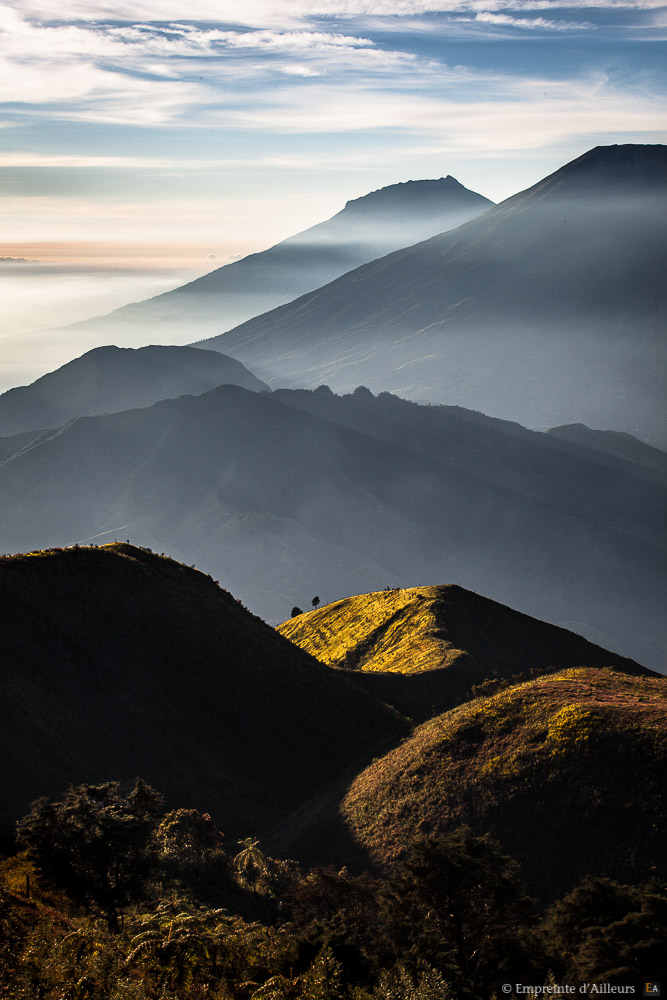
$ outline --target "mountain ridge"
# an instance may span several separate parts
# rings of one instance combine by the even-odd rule
[[[58,549],[0,558],[0,591],[3,607],[13,607],[3,626],[3,664],[0,679],[0,770],[4,790],[0,823],[5,834],[38,795],[56,796],[71,784],[116,780],[129,781],[139,775],[161,790],[173,807],[194,807],[211,812],[230,834],[257,834],[340,772],[407,734],[411,724],[288,642],[205,575],[175,561],[125,543],[106,546]]]
[[[470,697],[478,685],[500,685],[577,666],[608,667],[638,676],[660,676],[630,659],[600,647],[569,630],[549,624],[453,584],[388,590],[346,598],[289,619],[277,627],[281,634],[325,664],[341,670],[364,689],[419,723],[451,708]]]
[[[627,461],[504,422],[452,407],[425,407],[390,396],[361,392],[339,398],[328,390],[257,393],[225,385],[205,394],[163,401],[148,408],[79,419],[45,435],[0,465],[0,547],[4,551],[126,538],[207,569],[266,619],[276,622],[316,593],[327,603],[340,595],[448,579],[553,623],[576,621],[594,629],[597,642],[661,670],[664,662],[664,530],[665,476]]]
[[[220,384],[233,383],[255,392],[268,391],[268,386],[252,374],[242,363],[217,352],[205,352],[201,357],[195,348],[153,345],[134,349],[108,345],[95,348],[40,378],[28,386],[16,387],[0,395],[0,438],[48,428],[56,428],[77,417],[127,410],[152,405],[162,399],[205,392]]]

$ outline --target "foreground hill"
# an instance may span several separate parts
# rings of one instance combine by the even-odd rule
[[[77,324],[76,329],[94,330],[107,337],[132,332],[162,340],[169,336],[205,336],[219,333],[326,283],[346,272],[376,258],[462,224],[494,205],[488,199],[465,188],[451,176],[434,180],[411,181],[386,187],[348,202],[337,215],[268,249],[217,269],[181,287],[148,300],[126,306],[107,316]]]
[[[490,832],[522,865],[522,875],[531,892],[546,902],[573,887],[586,873],[637,882],[667,875],[663,834],[667,819],[667,684],[665,680],[632,677],[606,670],[574,669],[537,679],[469,703],[425,723],[406,742],[371,765],[353,781],[336,806],[326,803],[300,815],[298,829],[282,829],[283,850],[298,844],[308,858],[343,860],[360,847],[379,865],[399,857],[418,834],[450,830],[468,823],[476,834]]]
[[[0,396],[0,437],[19,434],[38,429],[57,427],[78,416],[118,411],[151,405],[161,399],[205,392],[220,384],[236,384],[252,391],[262,391],[268,388],[239,362],[216,352],[200,352],[190,347],[152,346],[135,349],[107,346],[96,348],[27,386],[11,389]]]
[[[345,669],[362,687],[420,722],[456,705],[467,698],[472,688],[493,678],[498,680],[554,672],[562,668],[583,665],[594,667],[610,666],[631,674],[649,674],[635,662],[601,648],[568,631],[527,616],[455,585],[375,592],[347,598],[312,612],[295,616],[278,627],[279,633],[327,665]]]
[[[152,407],[103,416],[81,418],[42,438],[0,465],[0,550],[11,552],[52,545],[128,538],[210,571],[255,611],[272,622],[282,621],[295,603],[303,606],[317,593],[325,603],[351,593],[451,580],[537,617],[586,633],[598,643],[660,670],[664,665],[665,476],[620,459],[458,408],[418,406],[385,394],[377,398],[363,391],[341,398],[324,389],[314,392],[253,393],[234,386],[223,386],[203,395],[163,401]]]
[[[0,603],[12,613],[4,616],[0,684],[0,770],[3,793],[0,828],[6,834],[36,796],[58,797],[71,784],[143,777],[166,795],[168,805],[206,809],[229,835],[257,834],[351,765],[358,766],[408,733],[408,724],[384,706],[283,639],[202,573],[128,545],[54,550],[0,559]]]
[[[664,280],[664,261],[667,257],[667,146],[614,146],[595,148],[537,184],[455,230],[368,264],[319,289],[200,346],[219,349],[274,375],[271,384],[331,385],[336,391],[348,391],[359,383],[419,400],[454,403],[543,428],[571,421],[634,433],[660,447],[665,447],[664,331],[667,327],[667,284]]]

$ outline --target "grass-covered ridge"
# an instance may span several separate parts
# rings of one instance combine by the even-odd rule
[[[5,792],[0,809],[0,829],[6,833],[35,797],[55,794],[72,783],[105,781],[112,775],[125,782],[142,773],[165,793],[168,801],[207,809],[234,835],[258,833],[349,767],[358,767],[395,743],[410,730],[409,723],[351,683],[290,644],[205,574],[127,543],[51,550],[0,558],[0,604],[12,612],[4,617],[0,680],[0,775]]]
[[[284,622],[277,631],[330,667],[345,669],[364,688],[420,722],[451,708],[467,698],[476,686],[528,679],[532,676],[577,666],[610,667],[635,675],[651,673],[632,660],[602,648],[569,631],[536,619],[456,585],[445,585],[381,591],[349,597]]]
[[[364,671],[414,674],[451,667],[454,663],[464,663],[481,669],[485,677],[504,676],[530,669],[549,669],[578,665],[596,666],[613,665],[632,673],[648,673],[633,661],[601,648],[575,634],[531,617],[456,585],[443,585],[401,589],[397,588],[349,597],[308,613],[295,616],[279,626],[278,631],[322,662],[332,666]]]
[[[297,616],[280,625],[278,631],[328,665],[368,671],[386,671],[400,673],[415,673],[447,666],[463,654],[464,650],[457,649],[440,630],[438,611],[441,595],[449,588],[437,587],[392,589],[349,597],[307,614]]]
[[[366,769],[351,785],[339,808],[348,827],[376,861],[386,862],[400,855],[418,832],[445,831],[465,822],[478,830],[491,832],[522,864],[530,889],[545,898],[570,886],[582,874],[646,878],[667,870],[660,845],[667,819],[667,684],[662,679],[636,678],[608,670],[571,669],[503,690],[493,697],[477,699],[426,723],[398,748]]]

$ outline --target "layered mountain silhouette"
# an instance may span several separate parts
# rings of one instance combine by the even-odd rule
[[[341,398],[327,390],[254,393],[229,384],[195,397],[185,396],[142,409],[78,419],[16,451],[0,465],[0,550],[8,552],[59,545],[127,539],[172,555],[211,573],[267,621],[283,621],[293,605],[307,605],[314,593],[326,603],[351,593],[452,581],[535,616],[569,628],[653,668],[664,669],[665,475],[609,454],[455,407],[426,407],[363,389]]]
[[[590,643],[578,635],[533,618],[454,585],[380,591],[349,597],[305,614],[297,614],[278,627],[279,632],[320,661],[343,670],[369,692],[420,722],[461,703],[476,686],[544,674],[575,666],[610,667],[632,674],[649,675],[639,664]]]
[[[301,810],[274,833],[276,850],[293,854],[299,850],[305,861],[390,864],[420,835],[450,831],[465,823],[477,834],[490,833],[521,865],[521,875],[531,893],[544,903],[569,890],[586,874],[638,883],[667,874],[662,840],[666,814],[667,761],[666,680],[632,677],[602,669],[573,669],[542,677],[460,706],[423,724],[407,741],[367,768],[356,779]]]
[[[194,570],[126,544],[50,551],[0,559],[0,601],[12,612],[3,619],[2,673],[0,677],[0,770],[3,792],[0,814],[0,831],[4,836],[37,796],[58,797],[69,785],[142,776],[166,795],[169,805],[209,810],[230,835],[258,834],[347,768],[358,766],[408,733],[408,723],[339,674],[316,662],[250,613],[209,578]]]
[[[106,346],[94,349],[27,386],[14,388],[0,395],[0,437],[21,434],[27,431],[57,427],[78,416],[118,411],[151,405],[160,400],[186,394],[198,394],[222,384],[232,383],[253,391],[262,391],[268,388],[239,362],[216,352],[200,352],[190,347],[150,346],[137,349]]]
[[[264,251],[217,269],[183,286],[145,301],[122,307],[108,316],[76,324],[77,330],[84,327],[111,339],[118,331],[126,335],[130,331],[162,340],[169,336],[204,336],[219,333],[326,283],[363,263],[460,225],[487,209],[493,202],[465,188],[451,176],[434,180],[410,181],[389,186],[348,202],[337,215]]]
[[[667,285],[663,276],[667,253],[667,146],[599,146],[533,186],[457,229],[376,260],[299,299],[200,345],[222,350],[252,366],[272,384],[315,386],[323,381],[339,392],[361,383],[415,399],[463,405],[539,428],[574,422],[632,433],[660,447],[666,446],[664,332],[667,327]]]

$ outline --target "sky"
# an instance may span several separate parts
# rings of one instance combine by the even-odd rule
[[[346,201],[393,182],[450,175],[496,202],[524,188],[597,144],[664,142],[667,123],[667,5],[653,0],[573,0],[566,7],[550,0],[277,0],[7,0],[0,7],[0,289],[7,313],[0,339],[6,358],[21,336],[57,317],[67,323],[155,293],[253,251],[260,250],[339,211]],[[0,389],[22,368],[0,359]]]

